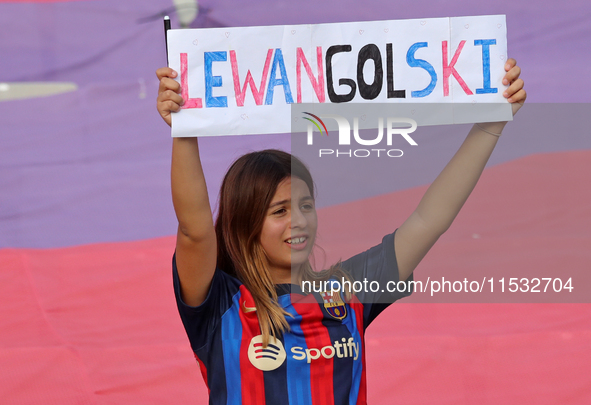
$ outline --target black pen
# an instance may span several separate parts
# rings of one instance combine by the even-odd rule
[[[164,23],[165,43],[166,49],[167,67],[168,65],[168,40],[167,38],[168,30],[172,29],[171,28],[171,24],[169,16],[164,16]]]

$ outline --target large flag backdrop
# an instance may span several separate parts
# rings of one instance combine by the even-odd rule
[[[0,2],[0,50],[0,298],[0,397],[3,403],[115,404],[130,403],[206,402],[207,393],[177,315],[171,287],[170,261],[174,246],[175,220],[169,190],[170,131],[154,111],[157,83],[153,71],[166,63],[160,14],[174,10],[171,1],[83,1]],[[588,304],[412,304],[412,298],[387,310],[367,332],[369,403],[561,403],[584,404],[591,400],[589,349],[591,322]],[[502,139],[478,187],[457,220],[416,272],[468,270],[472,267],[513,265],[557,269],[590,269],[591,230],[589,200],[590,142],[582,126],[550,118],[558,111],[580,111],[581,120],[589,119],[580,105],[554,106],[525,107]],[[509,55],[517,58],[524,71],[529,103],[589,103],[588,44],[591,37],[588,2],[543,1],[529,8],[514,2],[477,3],[463,0],[449,5],[434,1],[404,2],[298,2],[200,1],[200,12],[192,27],[209,27],[313,23],[494,14],[507,14]],[[444,131],[438,140],[423,140],[422,156],[410,162],[409,174],[385,188],[369,189],[355,201],[337,196],[325,199],[318,216],[329,224],[340,211],[381,212],[378,208],[393,204],[401,208],[388,214],[383,226],[363,230],[351,219],[355,237],[323,234],[323,246],[342,244],[353,253],[376,243],[384,233],[399,225],[462,138]],[[211,198],[215,204],[220,180],[232,159],[247,151],[271,147],[290,150],[289,134],[207,139],[201,142]],[[65,83],[58,94],[44,96],[39,83]],[[531,128],[531,114],[542,114],[544,119]]]

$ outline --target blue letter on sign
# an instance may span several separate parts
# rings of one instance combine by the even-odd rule
[[[483,76],[483,88],[479,89],[476,89],[476,94],[497,93],[498,89],[496,88],[491,88],[490,65],[490,56],[489,45],[496,45],[496,39],[489,39],[487,40],[475,40],[473,45],[477,46],[482,45]]]
[[[271,105],[273,102],[274,86],[283,85],[286,103],[290,104],[294,102],[292,97],[289,83],[283,58],[281,49],[277,47],[275,54],[271,71],[265,102],[266,105]],[[280,73],[281,75],[281,79],[277,79],[277,66],[279,66]]]
[[[215,61],[227,61],[227,52],[223,51],[219,52],[205,52],[204,55],[205,90],[206,90],[205,99],[206,103],[206,107],[227,107],[227,97],[225,96],[213,97],[212,92],[213,87],[222,87],[222,76],[213,76],[212,71],[212,63]]]
[[[420,42],[412,45],[409,49],[407,53],[407,62],[410,67],[420,67],[424,69],[429,73],[431,77],[431,81],[429,85],[424,89],[419,91],[412,91],[411,94],[412,97],[425,97],[432,93],[435,87],[437,80],[437,75],[432,65],[426,61],[421,59],[415,59],[414,55],[417,49],[428,46],[428,42]]]

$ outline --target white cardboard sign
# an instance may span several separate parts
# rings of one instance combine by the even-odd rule
[[[506,87],[502,83],[507,55],[505,15],[483,16],[285,26],[169,30],[168,35],[169,66],[178,72],[185,104],[180,112],[173,115],[172,135],[176,137],[287,133],[291,131],[290,108],[293,103],[437,103],[463,104],[496,103],[486,120],[493,121],[508,120],[512,118],[510,105],[502,95]],[[475,122],[466,108],[435,124]]]

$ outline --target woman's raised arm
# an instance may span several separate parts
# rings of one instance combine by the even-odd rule
[[[448,229],[474,188],[483,171],[488,160],[497,143],[500,134],[507,122],[495,122],[475,125],[457,152],[427,190],[416,209],[397,231],[395,238],[395,249],[398,262],[400,280],[406,280],[440,236]],[[505,92],[505,96],[513,105],[514,115],[526,99],[523,80],[518,78],[521,72],[514,59],[509,59],[505,67],[506,73],[504,80],[504,85],[511,85]]]
[[[191,306],[197,306],[205,300],[216,267],[217,249],[213,220],[204,176],[200,159],[198,142],[197,138],[173,138],[171,169],[171,184],[173,204],[179,224],[177,233],[176,252],[176,263],[181,286],[182,297],[185,303]],[[160,82],[157,100],[157,107],[158,111],[167,124],[171,126],[171,114],[180,110],[183,100],[179,94],[181,85],[172,78],[178,76],[176,72],[167,67],[158,69],[156,73]]]

